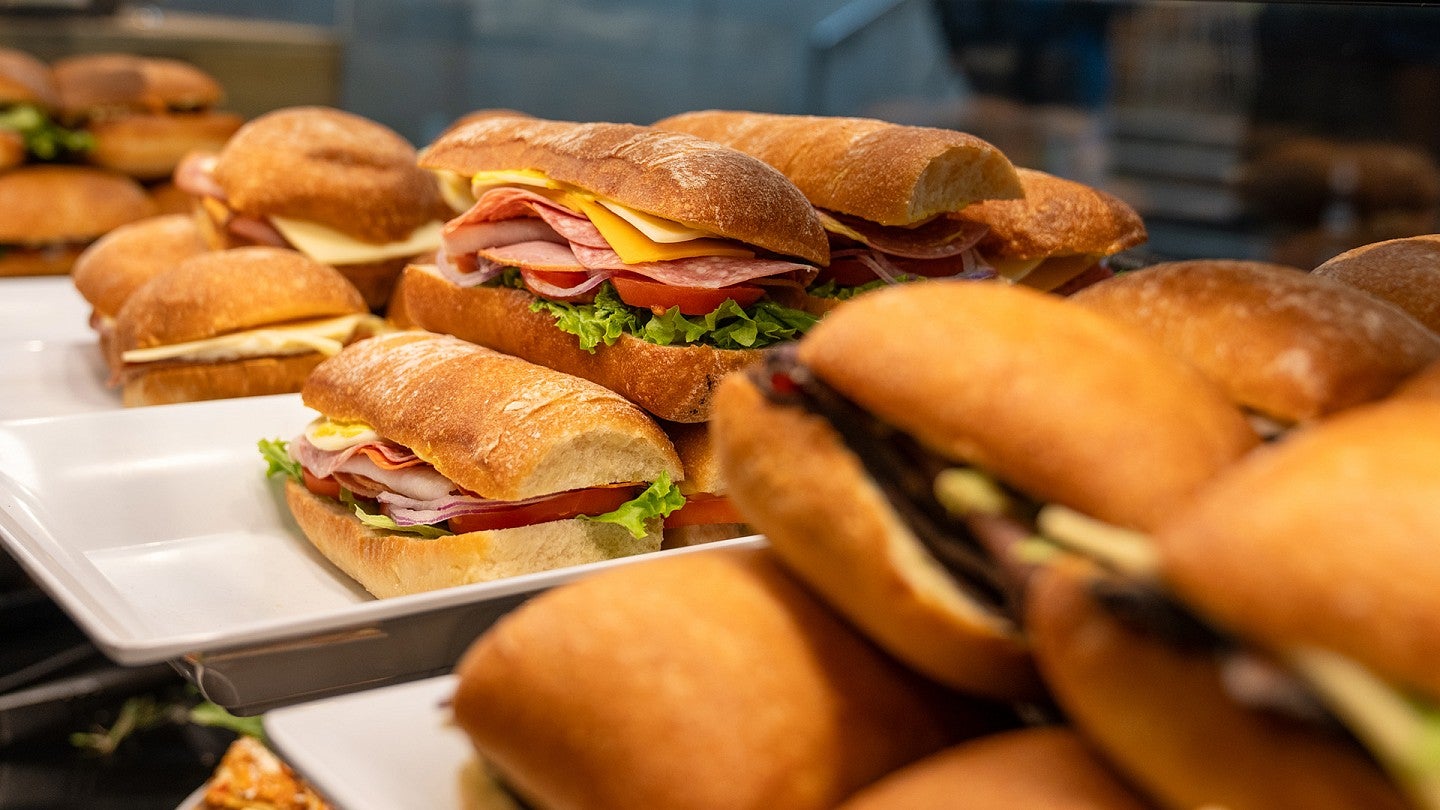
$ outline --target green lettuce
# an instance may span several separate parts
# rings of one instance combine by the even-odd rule
[[[623,504],[611,512],[594,516],[579,516],[582,520],[618,524],[629,530],[635,538],[642,537],[648,533],[646,523],[653,518],[663,518],[685,505],[685,498],[670,480],[668,474],[662,472],[652,484],[635,498]]]
[[[276,439],[261,439],[258,443],[258,448],[267,465],[266,477],[273,477],[278,474],[282,474],[298,482],[303,482],[303,474],[301,464],[288,454],[288,442]]]
[[[94,137],[87,132],[68,129],[57,124],[38,108],[27,104],[19,104],[0,111],[0,129],[7,129],[17,132],[23,138],[28,152],[39,160],[49,161],[86,152],[94,147]]]
[[[893,283],[879,278],[862,284],[849,286],[839,284],[832,279],[810,287],[805,290],[811,296],[841,300],[849,300],[860,294],[891,285]],[[897,277],[900,282],[908,282],[921,280],[922,276],[910,275],[902,275]]]

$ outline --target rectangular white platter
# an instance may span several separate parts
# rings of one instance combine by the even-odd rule
[[[89,326],[90,306],[76,290],[69,276],[0,278],[0,344],[23,341],[56,341],[63,342],[94,341],[94,333]]]

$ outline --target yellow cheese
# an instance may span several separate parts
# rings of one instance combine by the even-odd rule
[[[463,213],[473,206],[476,200],[471,186],[463,175],[449,170],[438,169],[432,171],[437,178],[439,187],[442,197],[450,208],[458,213]]]
[[[1018,282],[1042,262],[1045,258],[1025,259],[994,259],[987,257],[981,257],[980,262],[995,269],[998,275],[1012,282]]]
[[[753,258],[754,252],[729,241],[716,238],[703,238],[668,244],[653,241],[632,224],[596,201],[583,202],[581,209],[590,219],[625,264],[669,260],[699,256],[730,256],[744,258]]]
[[[288,355],[316,352],[329,356],[336,354],[362,323],[380,321],[366,312],[321,320],[255,329],[195,341],[126,351],[121,355],[124,363],[144,363],[165,360],[181,360],[205,362],[218,362],[250,357]]]
[[[440,247],[443,223],[437,220],[426,223],[415,230],[404,239],[394,242],[379,244],[363,242],[340,232],[312,222],[275,216],[269,220],[295,249],[318,262],[334,266],[360,264],[431,253]]]

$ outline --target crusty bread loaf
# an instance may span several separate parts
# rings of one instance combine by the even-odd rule
[[[306,537],[327,559],[377,597],[386,598],[537,572],[659,550],[661,534],[657,531],[635,538],[628,529],[617,524],[568,519],[506,529],[474,532],[431,538],[370,528],[356,520],[351,508],[334,499],[313,494],[293,480],[286,482],[286,502]]]
[[[116,316],[116,340],[121,352],[208,338],[262,326],[367,312],[359,293],[335,270],[288,249],[250,247],[200,253],[157,275],[132,292]]]
[[[184,213],[151,217],[121,226],[92,243],[75,262],[72,278],[76,288],[100,317],[114,317],[130,294],[155,275],[176,266],[186,259],[204,252],[206,248],[193,219]]]
[[[837,810],[945,810],[961,806],[969,810],[1144,810],[1149,806],[1120,781],[1080,735],[1067,727],[1049,726],[1006,732],[959,744],[896,771],[852,797]]]
[[[1387,394],[1402,379],[1440,356],[1440,338],[1395,306],[1339,282],[1280,265],[1252,261],[1200,260],[1159,264],[1095,284],[1071,296],[1076,304],[1146,332],[1158,343],[1217,382],[1235,402],[1283,422],[1308,421]]]
[[[1383,241],[1355,248],[1329,260],[1314,270],[1314,275],[1327,277],[1362,290],[1398,306],[1432,331],[1440,333],[1440,234],[1430,234]]]
[[[799,356],[817,376],[872,413],[902,429],[941,455],[975,464],[1038,500],[1063,504],[1104,521],[1142,530],[1151,529],[1207,480],[1258,442],[1242,415],[1213,384],[1154,344],[1144,333],[1056,297],[1020,287],[953,281],[928,281],[894,286],[863,295],[828,314],[800,343]]]
[[[121,225],[152,215],[155,205],[141,186],[129,177],[98,169],[74,166],[38,165],[13,170],[0,176],[0,243],[36,246],[54,243],[86,243]]]
[[[16,104],[33,104],[44,110],[53,109],[57,102],[57,94],[50,66],[29,53],[11,48],[0,48],[0,107]]]
[[[368,423],[382,435],[410,448],[457,484],[483,497],[507,501],[606,484],[652,481],[663,471],[676,481],[684,477],[679,461],[664,432],[638,408],[601,386],[453,338],[418,332],[387,334],[354,344],[316,369],[302,391],[304,403],[333,419]]]
[[[248,358],[221,362],[161,364],[138,366],[120,370],[123,405],[130,407],[298,392],[309,374],[325,357],[316,351],[296,355]],[[114,346],[103,346],[107,362],[116,362]]]
[[[0,277],[55,275],[64,275],[70,272],[74,263],[82,252],[83,245],[57,245],[45,247],[7,249],[0,256]]]
[[[717,449],[732,499],[748,521],[767,537],[778,556],[806,583],[875,642],[912,667],[941,683],[973,693],[1008,698],[1032,695],[1039,690],[1023,640],[1014,624],[956,584],[896,513],[861,464],[824,419],[795,408],[770,404],[743,375],[734,375],[720,387],[714,421]]]
[[[820,264],[828,263],[828,241],[816,215],[800,191],[779,172],[748,155],[689,135],[627,124],[558,122],[527,117],[490,116],[459,125],[421,152],[420,164],[426,168],[449,170],[468,177],[481,170],[531,169],[635,209],[778,253]]]
[[[580,347],[577,337],[555,328],[553,315],[529,309],[535,297],[522,290],[492,287],[460,288],[439,275],[432,266],[412,265],[405,269],[395,295],[394,316],[402,325],[448,334],[607,386],[659,418],[679,422],[701,422],[709,417],[714,388],[725,375],[759,361],[759,350],[733,350],[699,346],[659,346],[625,334],[613,345],[597,345],[593,354]]]
[[[963,208],[977,200],[1019,197],[1022,191],[1013,166],[996,147],[976,137],[951,130],[899,125],[874,119],[766,114],[741,111],[707,110],[680,114],[658,121],[655,126],[697,135],[758,157],[791,179],[815,206],[888,225],[908,225]]]
[[[1275,713],[1243,707],[1228,696],[1215,655],[1206,651],[1182,651],[1124,623],[1095,601],[1087,571],[1064,564],[1051,567],[1032,578],[1028,594],[1027,623],[1038,664],[1059,706],[1108,759],[1164,807],[1177,810],[1216,806],[1237,810],[1386,808],[1396,810],[1409,806],[1370,759],[1347,738]],[[1274,585],[1281,578],[1258,562],[1254,572],[1278,593],[1291,591]]]
[[[991,200],[978,202],[959,213],[956,217],[986,224],[989,229],[977,246],[983,256],[994,259],[1022,260],[1077,255],[1107,256],[1145,242],[1147,233],[1139,214],[1123,200],[1093,187],[1038,171],[1022,168],[1017,170],[1025,193],[1023,198],[1011,200]]]
[[[1348,656],[1389,681],[1434,699],[1440,698],[1440,612],[1434,605],[1440,590],[1440,557],[1434,553],[1434,539],[1440,532],[1440,401],[1417,399],[1374,403],[1330,418],[1235,466],[1155,533],[1165,576],[1186,601],[1221,625],[1274,649],[1317,647]]]
[[[0,171],[7,171],[24,163],[27,158],[27,151],[24,139],[16,132],[6,129],[0,129]]]
[[[213,178],[226,192],[229,207],[249,217],[282,216],[320,224],[365,242],[379,244],[402,240],[423,224],[449,214],[433,176],[417,167],[415,149],[395,131],[366,118],[325,107],[294,107],[269,112],[250,121],[231,137],[219,154]]]
[[[194,112],[182,114],[156,114],[140,113],[96,121],[86,125],[94,144],[84,157],[91,164],[144,180],[155,180],[169,177],[185,154],[193,150],[218,151],[245,121],[239,114],[224,112]]]
[[[768,551],[731,549],[650,560],[609,570],[539,595],[501,620],[476,642],[457,665],[458,684],[453,703],[456,720],[480,751],[520,793],[551,810],[640,808],[753,810],[831,808],[850,793],[895,768],[939,749],[965,731],[976,732],[974,709],[906,671],[869,645],[786,574]]]

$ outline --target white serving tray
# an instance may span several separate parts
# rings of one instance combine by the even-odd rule
[[[95,335],[89,326],[90,306],[76,290],[69,276],[0,278],[0,343],[41,340],[67,342],[95,341]]]
[[[275,710],[266,714],[263,721],[268,738],[281,757],[327,799],[343,810],[459,810],[459,770],[474,754],[465,734],[452,724],[447,704],[455,688],[454,676],[442,676]]]
[[[260,438],[293,438],[314,415],[292,394],[17,420],[0,423],[0,542],[110,658],[125,665],[171,660],[190,675],[209,699],[238,713],[252,713],[289,702],[446,672],[474,636],[529,595],[593,571],[628,563],[618,560],[377,601],[313,549],[288,514],[278,481],[267,480],[256,444]],[[764,543],[755,537],[722,542],[728,546]]]
[[[0,420],[66,415],[119,409],[123,407],[119,389],[106,386],[108,369],[94,337],[81,338],[0,342]]]

